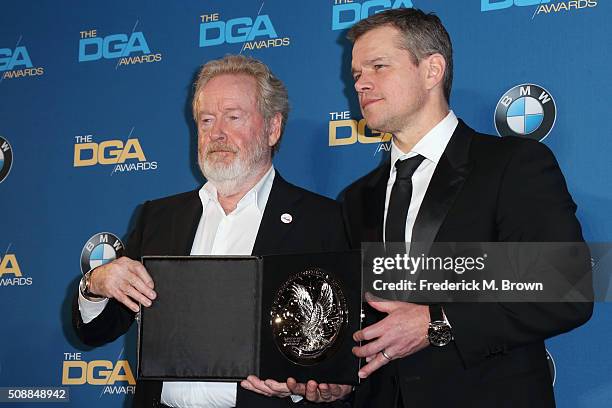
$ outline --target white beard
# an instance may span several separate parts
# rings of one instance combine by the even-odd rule
[[[241,150],[235,146],[224,142],[210,143],[203,154],[199,151],[198,158],[198,163],[204,177],[214,185],[220,195],[225,196],[231,195],[237,193],[245,183],[249,182],[251,177],[257,172],[259,166],[266,162],[270,154],[271,149],[267,144],[267,138],[263,136]],[[235,153],[234,159],[228,164],[221,162],[215,162],[209,159],[210,152],[220,150],[230,151]]]

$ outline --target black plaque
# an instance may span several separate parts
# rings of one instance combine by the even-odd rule
[[[238,381],[253,373],[261,378],[282,381],[291,376],[300,381],[314,380],[331,383],[357,384],[360,361],[352,355],[352,333],[360,328],[361,304],[361,281],[360,256],[358,252],[282,255],[258,257],[143,257],[143,263],[153,278],[158,296],[150,308],[142,308],[139,330],[139,357],[138,374],[140,379],[214,381]]]

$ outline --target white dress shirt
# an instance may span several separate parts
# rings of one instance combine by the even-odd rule
[[[216,188],[208,181],[199,191],[203,210],[194,239],[190,255],[250,255],[252,251],[272,186],[275,175],[275,170],[272,166],[256,185],[239,201],[235,210],[226,215],[218,200]],[[233,407],[236,403],[237,383],[205,382],[164,382],[161,395],[161,403],[172,407],[191,408],[205,407],[209,408]],[[79,307],[84,323],[88,323],[101,313],[108,300],[92,302],[79,295]]]
[[[386,221],[390,197],[393,185],[395,181],[397,171],[395,167],[396,161],[405,159],[420,155],[425,158],[414,173],[412,177],[413,190],[406,220],[405,237],[405,241],[409,243],[412,237],[412,230],[419,210],[436,167],[450,139],[458,124],[458,120],[454,113],[450,111],[445,118],[441,121],[424,136],[410,151],[405,153],[400,150],[392,140],[390,175],[387,183],[384,214],[383,235],[383,239],[387,242],[384,236],[386,227]]]

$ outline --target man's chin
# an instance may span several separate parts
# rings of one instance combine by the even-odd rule
[[[368,128],[372,131],[384,133],[388,132],[385,128],[384,124],[381,123],[375,120],[369,121],[366,116],[366,124]]]

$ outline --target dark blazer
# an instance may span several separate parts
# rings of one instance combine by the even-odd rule
[[[267,202],[252,253],[256,255],[319,252],[340,251],[348,248],[340,207],[336,202],[288,183],[276,172],[269,198]],[[126,249],[129,257],[138,261],[144,255],[189,255],[202,211],[198,190],[147,202],[143,206],[137,225],[129,237]],[[134,313],[112,298],[102,313],[87,325],[82,322],[76,296],[73,305],[73,324],[78,335],[85,344],[96,346],[111,342],[127,332],[134,320]],[[162,385],[161,381],[138,381],[133,406],[150,408],[159,406]],[[289,399],[268,398],[242,389],[238,384],[237,407],[286,407],[296,405]],[[283,213],[292,214],[292,223],[284,224],[280,218]],[[310,405],[305,402],[297,405]]]
[[[592,303],[450,303],[443,306],[456,340],[441,349],[431,346],[408,357],[392,361],[374,374],[359,387],[356,397],[356,407],[397,407],[401,398],[404,407],[554,407],[552,384],[545,354],[544,339],[570,330],[586,322],[592,314]],[[426,251],[433,242],[583,242],[581,228],[575,216],[576,208],[554,156],[544,144],[515,137],[494,137],[477,133],[460,121],[436,168],[417,216],[411,241],[425,244]],[[347,188],[344,200],[344,213],[352,247],[359,247],[361,242],[382,242],[385,194],[390,168],[388,161]],[[366,315],[370,322],[383,318],[370,308]],[[588,265],[580,273],[588,273]]]

